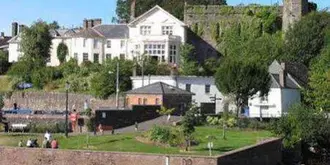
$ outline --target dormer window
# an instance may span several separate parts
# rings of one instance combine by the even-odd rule
[[[162,34],[165,35],[173,35],[173,27],[171,26],[162,26]]]
[[[141,26],[140,29],[140,34],[143,35],[150,35],[151,33],[151,26]]]

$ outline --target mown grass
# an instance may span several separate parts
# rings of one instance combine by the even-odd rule
[[[11,83],[10,79],[6,76],[0,76],[0,92],[5,92],[10,91],[11,87]]]
[[[217,137],[213,141],[214,145],[213,154],[218,155],[225,152],[254,144],[263,139],[272,137],[271,133],[267,131],[253,131],[231,130],[227,131],[227,140],[222,140],[222,130],[210,127],[196,127],[195,138],[199,143],[197,145],[192,147],[190,152],[184,152],[182,148],[174,147],[164,147],[142,143],[136,140],[135,137],[141,135],[138,133],[111,135],[96,136],[90,135],[83,135],[71,136],[67,138],[60,134],[53,135],[58,139],[59,143],[61,149],[88,150],[105,151],[132,152],[167,154],[183,154],[204,155],[208,155],[208,150],[207,145],[208,141],[206,137],[208,134]],[[43,135],[39,134],[0,134],[0,146],[17,146],[19,141],[22,140],[24,144],[28,138],[37,138],[40,145],[43,139]]]

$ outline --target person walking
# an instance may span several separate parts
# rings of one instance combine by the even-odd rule
[[[57,140],[55,139],[53,139],[51,143],[51,148],[54,149],[58,149],[58,145],[59,145]]]

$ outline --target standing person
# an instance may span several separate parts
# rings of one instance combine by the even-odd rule
[[[138,122],[135,122],[135,131],[138,131]]]
[[[79,117],[78,114],[75,109],[74,109],[72,113],[70,114],[70,118],[72,126],[72,131],[74,132],[76,129],[77,121]]]
[[[45,135],[44,136],[45,140],[46,138],[49,143],[51,139],[51,133],[50,135],[49,131],[46,131]]]
[[[32,147],[32,139],[30,139],[32,138],[28,139],[26,146],[28,147]]]
[[[98,127],[98,128],[100,132],[102,136],[103,134],[103,127],[101,123],[100,123]]]
[[[58,147],[58,141],[55,139],[53,139],[51,143],[51,148],[53,149],[57,149]]]
[[[42,148],[49,148],[50,144],[50,142],[48,141],[46,137],[45,137],[42,143]]]

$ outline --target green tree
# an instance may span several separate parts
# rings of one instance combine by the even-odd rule
[[[185,75],[198,75],[199,73],[199,69],[197,61],[195,59],[195,50],[194,46],[193,46],[189,44],[183,44],[185,45],[181,45],[180,50],[180,66],[179,71],[180,69],[180,74]]]
[[[290,60],[303,63],[308,67],[312,59],[316,57],[320,54],[321,50],[324,46],[324,39],[325,29],[329,28],[330,22],[330,14],[327,12],[313,12],[302,18],[299,22],[298,22],[290,29],[286,32],[285,36],[284,53],[285,60]]]
[[[0,75],[5,73],[6,72],[7,72],[9,66],[8,59],[8,52],[5,52],[0,50]]]
[[[66,57],[68,54],[68,48],[66,44],[62,42],[58,45],[57,50],[57,56],[61,64],[65,62]]]
[[[28,60],[27,61],[24,57],[22,60],[20,60],[12,65],[7,73],[9,76],[14,77],[17,79],[27,82],[31,82],[31,76],[33,72],[35,65],[32,61]]]
[[[247,103],[248,98],[260,92],[260,97],[268,93],[270,85],[270,77],[266,67],[263,67],[256,63],[252,61],[250,62],[239,59],[229,58],[225,58],[222,62],[216,73],[215,78],[216,85],[220,91],[227,95],[231,95],[235,96],[235,101],[237,108],[237,115],[239,116],[241,110],[243,105]]]
[[[31,25],[31,27],[27,28],[25,28],[22,34],[21,47],[24,54],[23,58],[24,58],[33,62],[34,63],[34,67],[40,67],[45,66],[47,59],[50,58],[50,50],[52,43],[52,38],[49,32],[49,27],[47,23],[43,21],[39,20]]]
[[[187,112],[185,114],[182,121],[182,125],[181,125],[185,139],[186,143],[186,147],[185,150],[188,151],[191,143],[192,135],[195,130],[195,126],[197,121],[196,116],[198,113],[199,108],[195,105],[191,105],[191,106]]]
[[[60,27],[57,21],[53,21],[53,22],[49,24],[49,28],[52,29],[59,29]]]
[[[185,1],[182,0],[136,0],[136,7],[135,11],[136,13],[136,17],[137,17],[146,12],[150,9],[156,5],[158,5],[165,9],[167,11],[168,11],[176,17],[181,20],[183,20],[183,15]],[[117,9],[116,7],[117,20],[124,20],[128,21],[130,18],[130,6],[132,2],[132,0],[117,0]],[[226,0],[218,0],[214,1],[206,0],[186,0],[187,4],[198,5],[224,5],[226,4]]]
[[[0,109],[1,111],[4,106],[4,100],[3,95],[0,95]],[[1,120],[1,119],[0,118],[0,120]]]

